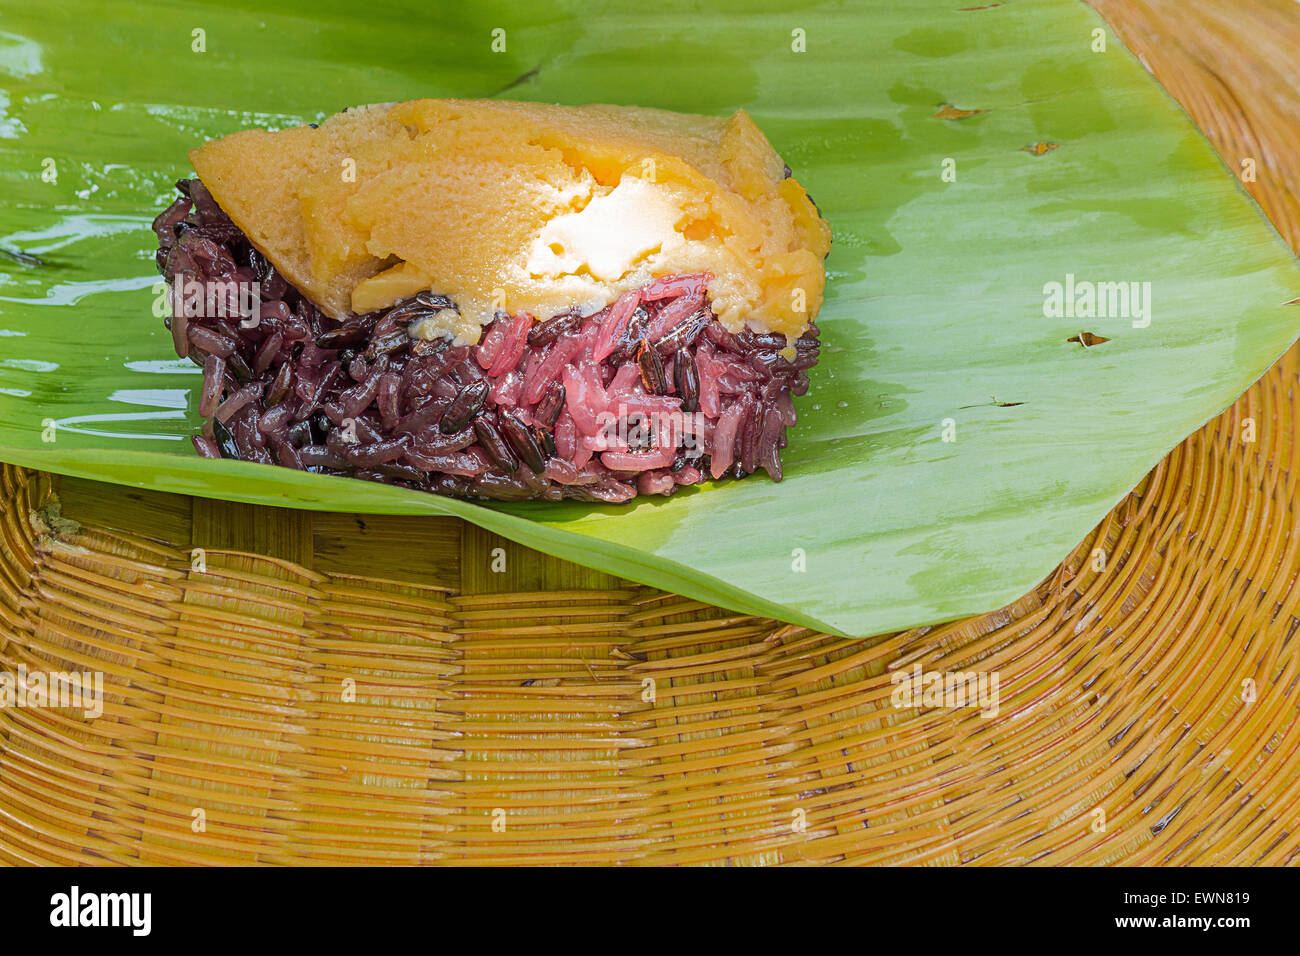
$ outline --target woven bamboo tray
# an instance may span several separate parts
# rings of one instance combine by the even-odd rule
[[[1173,451],[1037,589],[1005,609],[977,618],[855,642],[731,613],[541,556],[455,520],[302,513],[128,490],[4,466],[0,473],[0,671],[103,670],[106,708],[98,721],[69,710],[0,709],[0,862],[68,864],[330,863],[780,863],[1287,864],[1300,856],[1300,672],[1296,520],[1300,353],[1293,349],[1232,407]],[[1300,240],[1297,50],[1300,16],[1291,0],[1096,0],[1095,4],[1211,137],[1231,168],[1253,156],[1261,174],[1250,188],[1293,246]],[[972,710],[899,710],[890,705],[890,671],[920,663],[926,670],[998,670],[1001,712],[989,720]],[[1241,441],[1246,418],[1256,423],[1256,442]]]

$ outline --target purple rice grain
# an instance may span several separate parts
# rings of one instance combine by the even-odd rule
[[[643,387],[647,393],[654,395],[662,395],[668,392],[667,379],[663,362],[656,349],[643,340],[636,354],[636,358]]]
[[[508,409],[502,408],[498,413],[501,433],[520,459],[534,472],[541,472],[545,467],[545,456],[532,431],[516,414]]]
[[[565,402],[565,390],[563,385],[557,381],[549,383],[533,412],[533,416],[536,421],[548,428],[553,428]]]
[[[215,441],[201,435],[195,435],[190,438],[193,445],[201,457],[217,459],[222,458],[222,453]]]
[[[699,391],[699,377],[698,370],[694,357],[686,347],[677,349],[673,363],[673,375],[675,392],[680,397],[682,410],[689,413],[698,411]]]
[[[197,324],[190,324],[188,330],[188,336],[193,346],[207,353],[219,356],[224,359],[229,357],[236,349],[237,343],[231,338]]]
[[[214,412],[214,417],[223,424],[228,424],[235,414],[241,410],[251,402],[260,397],[263,387],[260,383],[246,385],[226,399]]]
[[[225,360],[218,355],[209,354],[204,361],[203,382],[198,411],[201,417],[210,418],[214,415],[220,401],[225,371]]]
[[[449,434],[460,430],[476,416],[482,407],[489,391],[488,383],[483,379],[463,386],[443,415],[439,427],[444,434]]]
[[[410,445],[410,435],[404,435],[397,437],[365,444],[357,444],[350,446],[345,456],[351,463],[360,467],[370,467],[400,459]]]
[[[497,466],[507,473],[514,473],[518,468],[518,462],[496,427],[485,415],[480,414],[473,420],[473,428],[480,443]]]
[[[288,394],[293,383],[293,364],[285,363],[277,371],[267,392],[265,404],[268,408],[279,405]]]
[[[305,446],[299,450],[299,457],[306,467],[315,467],[339,471],[345,471],[350,469],[350,464],[347,460],[330,449],[322,445],[316,444]]]

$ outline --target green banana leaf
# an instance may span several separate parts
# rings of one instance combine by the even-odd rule
[[[1295,260],[1189,120],[1089,8],[1074,0],[807,2],[597,3],[488,0],[471,4],[360,4],[335,0],[0,3],[0,459],[50,471],[190,494],[316,509],[409,514],[454,514],[549,553],[724,606],[856,636],[991,610],[1033,587],[1169,449],[1236,398],[1296,339],[1299,311],[1283,304],[1300,291]],[[244,127],[294,125],[357,104],[427,96],[502,97],[577,103],[602,101],[717,114],[748,109],[819,203],[836,232],[821,323],[826,348],[787,448],[784,483],[757,476],[618,507],[470,504],[357,481],[196,457],[187,439],[197,427],[197,369],[176,359],[157,313],[150,219],[167,203],[191,145]],[[1051,282],[1100,292],[1107,315],[1054,313]],[[1086,331],[1109,340],[1089,346],[1068,340]]]

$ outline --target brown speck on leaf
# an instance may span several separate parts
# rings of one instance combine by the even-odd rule
[[[1076,343],[1082,345],[1085,349],[1111,340],[1106,337],[1097,335],[1087,331],[1081,331],[1080,333],[1067,339],[1068,343]]]
[[[960,109],[950,104],[944,104],[931,118],[950,120],[958,120],[987,112],[986,110],[972,110]]]
[[[1,255],[21,265],[29,267],[37,267],[45,265],[44,261],[38,257],[22,250],[0,247],[0,255]]]
[[[969,405],[964,405],[959,407],[961,410],[986,406],[993,407],[1017,407],[1026,403],[1017,401],[1013,402],[1007,402],[998,400],[995,396],[990,396],[990,402],[986,403],[980,403]]]
[[[489,98],[494,97],[536,79],[540,72],[542,64],[538,64],[537,66],[521,74],[496,90],[489,94]]]
[[[1004,4],[1000,2],[993,3],[976,6],[958,8],[958,12],[966,12],[990,9],[1002,6]]]
[[[1036,156],[1041,156],[1053,150],[1059,148],[1060,144],[1052,142],[1037,142],[1023,147],[1022,146],[1021,150]]]

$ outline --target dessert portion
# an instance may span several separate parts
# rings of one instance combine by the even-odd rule
[[[174,289],[170,327],[177,352],[205,368],[198,412],[208,421],[193,442],[200,453],[383,481],[440,493],[497,499],[538,498],[618,502],[714,478],[745,476],[761,467],[779,481],[781,448],[818,353],[817,311],[821,303],[830,228],[764,137],[743,112],[726,120],[604,105],[577,108],[491,101],[424,100],[349,110],[315,127],[237,133],[191,151],[198,178],[177,183],[182,195],[155,220],[159,267]]]

